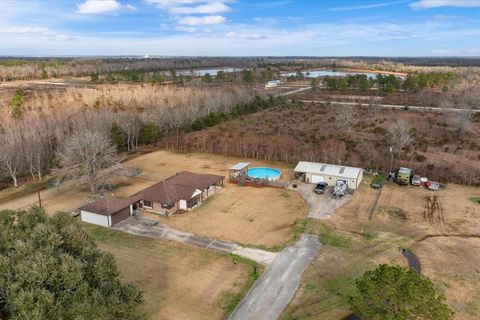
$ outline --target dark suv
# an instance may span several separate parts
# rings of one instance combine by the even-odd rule
[[[321,183],[317,183],[315,187],[314,192],[318,194],[324,194],[324,193],[328,186],[328,184],[324,182],[319,182]]]

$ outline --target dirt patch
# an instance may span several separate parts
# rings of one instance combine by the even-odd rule
[[[144,307],[150,319],[186,319],[224,319],[227,306],[231,301],[230,297],[242,291],[251,270],[250,266],[239,261],[234,263],[231,257],[190,246],[171,242],[129,235],[121,232],[88,225],[86,227],[95,237],[100,248],[113,254],[116,260],[122,279],[126,282],[132,283],[143,292],[145,302]]]

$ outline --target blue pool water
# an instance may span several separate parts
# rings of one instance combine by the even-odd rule
[[[278,170],[273,168],[263,167],[255,167],[248,169],[246,172],[247,175],[253,178],[263,179],[276,180],[280,178],[281,174],[282,173]]]

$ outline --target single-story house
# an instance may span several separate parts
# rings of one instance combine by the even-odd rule
[[[224,176],[211,174],[200,174],[184,171],[177,174],[155,184],[137,193],[135,196],[140,199],[139,203],[144,210],[164,215],[169,216],[180,210],[189,210],[200,204],[203,200],[212,195],[223,186]]]
[[[314,183],[325,182],[332,186],[339,180],[347,181],[349,189],[357,189],[361,182],[363,177],[363,169],[355,167],[351,167],[345,166],[311,162],[300,161],[294,169],[294,179],[300,179],[308,183]]]
[[[133,203],[134,199],[118,199],[107,195],[102,198],[94,202],[88,204],[80,208],[80,215],[82,221],[106,227],[111,227],[131,216],[133,212]]]

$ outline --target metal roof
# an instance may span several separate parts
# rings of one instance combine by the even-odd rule
[[[250,165],[250,163],[242,162],[236,164],[231,167],[230,166],[230,170],[241,170],[245,168]]]
[[[357,178],[362,170],[361,168],[344,166],[312,162],[300,161],[294,170],[294,172],[299,172],[328,175],[339,177],[352,179]]]

